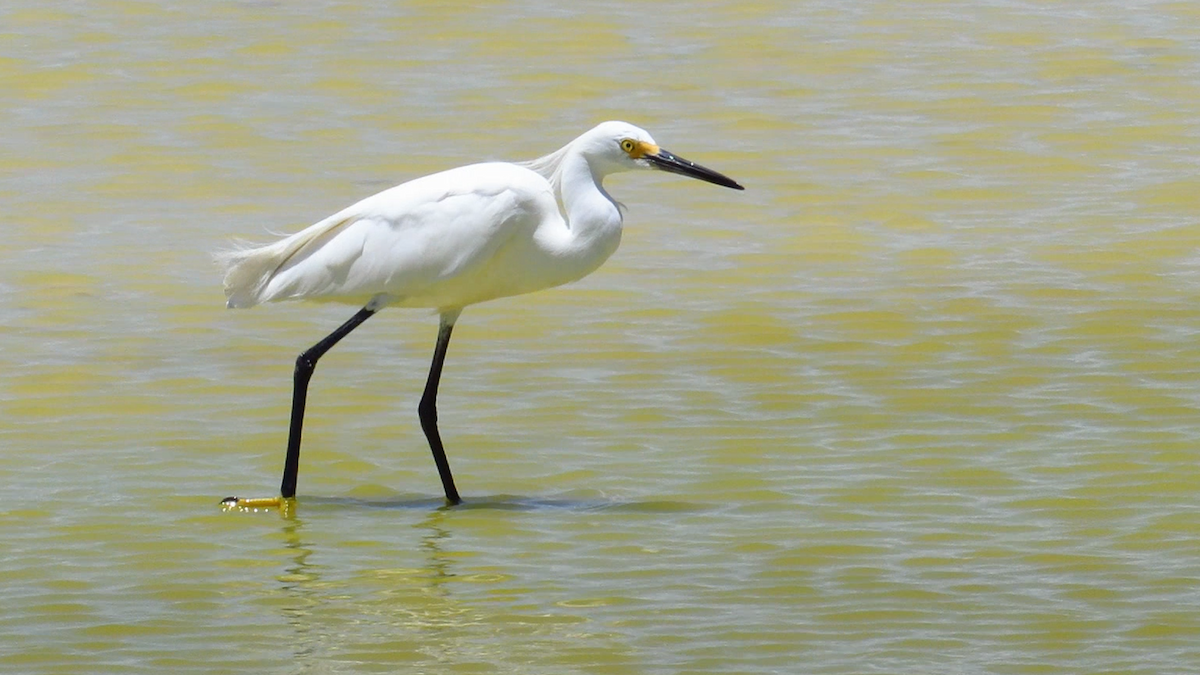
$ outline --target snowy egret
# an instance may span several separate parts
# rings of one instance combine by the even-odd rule
[[[627,170],[657,169],[740,190],[744,187],[726,176],[679,157],[659,147],[646,131],[627,123],[612,121],[600,124],[553,153],[526,163],[489,162],[466,166],[415,179],[371,196],[301,231],[267,245],[244,247],[216,255],[225,270],[224,284],[229,308],[241,308],[272,301],[310,299],[361,304],[362,308],[344,324],[298,356],[295,364],[293,402],[281,490],[283,500],[295,497],[302,426],[308,384],[319,358],[358,326],[384,307],[433,308],[441,317],[432,363],[418,408],[420,422],[436,462],[448,503],[460,502],[437,426],[436,395],[451,332],[464,306],[489,300],[522,294],[575,281],[594,271],[617,249],[622,231],[622,210],[601,184],[606,175]],[[231,497],[222,502],[228,506],[256,507],[280,503],[280,498],[242,499]]]

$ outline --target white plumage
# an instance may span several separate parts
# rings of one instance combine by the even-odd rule
[[[225,290],[230,308],[250,307],[265,302],[302,299],[356,303],[365,306],[355,317],[297,359],[296,386],[282,496],[294,496],[301,425],[308,378],[321,355],[373,313],[386,306],[436,308],[443,321],[421,411],[422,424],[438,464],[449,502],[459,502],[436,428],[436,390],[451,329],[463,307],[483,301],[530,292],[574,281],[598,268],[619,246],[622,224],[621,209],[602,187],[603,177],[619,171],[655,168],[742,190],[734,180],[661,150],[646,131],[624,122],[604,122],[552,154],[523,164],[493,162],[470,165],[412,180],[362,200],[301,231],[264,246],[248,246],[216,255],[225,270]]]
[[[614,139],[607,153],[614,156],[608,161],[595,161],[587,152],[600,139],[622,137],[653,145],[649,134],[631,125],[613,122],[598,126],[557,153],[524,165],[494,162],[461,167],[419,178],[373,195],[297,233],[269,245],[232,251],[218,255],[227,270],[225,284],[229,307],[248,307],[265,302],[294,299],[331,300],[361,304],[440,308],[457,307],[567,283],[590,273],[614,252],[619,244],[622,218],[617,205],[599,185],[605,173],[636,167]]]

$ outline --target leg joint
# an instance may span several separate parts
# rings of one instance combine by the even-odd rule
[[[295,364],[295,372],[297,375],[302,374],[311,374],[315,368],[316,360],[310,353],[311,350],[306,350],[298,355]]]
[[[436,424],[438,417],[435,398],[423,396],[418,405],[418,414],[423,426],[431,423]]]

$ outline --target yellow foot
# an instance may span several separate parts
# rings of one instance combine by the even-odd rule
[[[224,498],[220,503],[221,507],[227,511],[235,510],[240,511],[256,511],[261,509],[274,508],[281,508],[290,500],[286,500],[281,497],[251,498],[231,497]]]

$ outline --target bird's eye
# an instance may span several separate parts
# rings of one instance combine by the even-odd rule
[[[620,142],[620,148],[627,153],[632,153],[635,148],[635,142],[630,139],[625,139]]]

